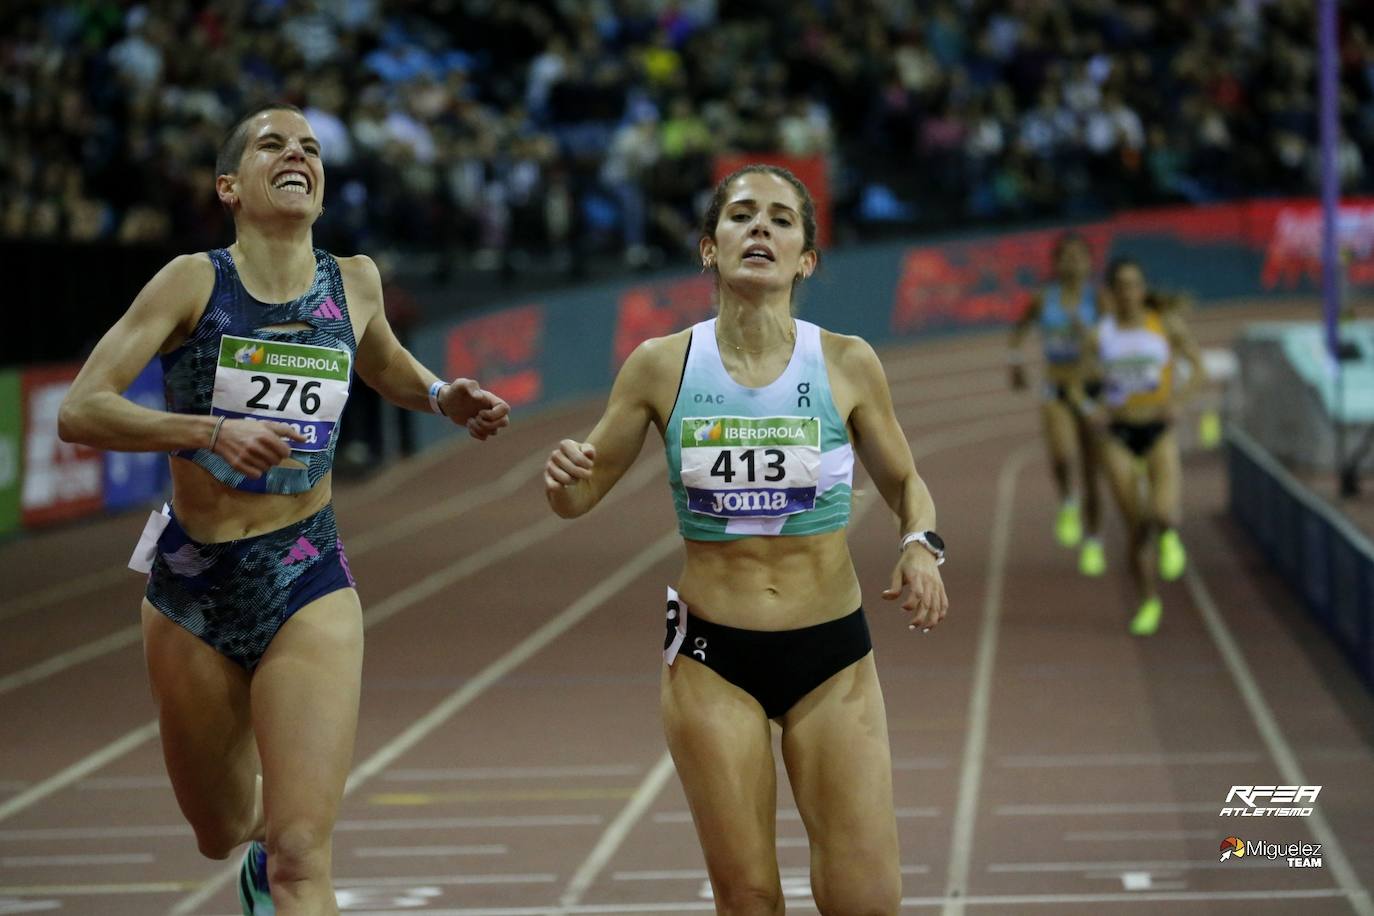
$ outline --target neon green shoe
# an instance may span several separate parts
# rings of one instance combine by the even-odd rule
[[[1062,546],[1071,548],[1077,546],[1082,538],[1082,527],[1077,503],[1072,502],[1063,503],[1058,512],[1055,528],[1056,538]]]
[[[1205,410],[1200,418],[1198,430],[1200,443],[1204,449],[1213,450],[1220,445],[1222,438],[1222,425],[1220,415],[1214,410]]]
[[[1083,541],[1079,556],[1079,570],[1082,575],[1090,577],[1098,577],[1103,575],[1106,570],[1105,552],[1100,540],[1096,537],[1088,537]]]
[[[1132,635],[1139,636],[1146,636],[1153,635],[1158,629],[1162,616],[1162,603],[1158,597],[1146,600],[1140,607],[1130,624],[1129,628]]]
[[[1183,573],[1187,564],[1187,557],[1186,552],[1177,533],[1174,529],[1168,529],[1160,537],[1158,544],[1158,564],[1161,577],[1166,581],[1176,581]]]
[[[244,916],[275,916],[275,907],[271,898],[267,875],[266,862],[267,853],[264,845],[258,841],[252,841],[249,845],[241,866],[238,884],[238,895]]]

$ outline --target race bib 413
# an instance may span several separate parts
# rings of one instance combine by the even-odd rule
[[[820,423],[817,417],[692,417],[681,420],[681,477],[692,512],[724,518],[775,517],[800,513],[814,508],[820,468]]]

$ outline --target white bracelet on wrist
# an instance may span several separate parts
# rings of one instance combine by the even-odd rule
[[[429,386],[428,395],[428,399],[432,412],[441,416],[447,416],[442,407],[439,401],[439,394],[447,383],[441,380],[437,380]]]

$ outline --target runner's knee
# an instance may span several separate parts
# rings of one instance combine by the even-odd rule
[[[330,854],[330,832],[327,825],[302,820],[297,822],[269,826],[267,839],[269,874],[270,881],[273,885],[315,879],[328,874]]]
[[[752,876],[740,873],[726,875],[713,875],[712,883],[718,912],[727,916],[762,916],[781,912],[783,898],[780,884],[775,876]]]

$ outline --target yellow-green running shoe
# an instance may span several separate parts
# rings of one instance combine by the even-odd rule
[[[1198,430],[1200,443],[1204,449],[1211,450],[1218,447],[1222,439],[1222,426],[1221,419],[1217,411],[1209,409],[1203,412],[1199,419],[1199,425]]]
[[[1162,615],[1162,603],[1158,597],[1146,600],[1140,607],[1130,624],[1129,628],[1132,635],[1139,636],[1146,636],[1153,635],[1158,629]]]
[[[1187,557],[1186,552],[1177,533],[1174,529],[1168,529],[1160,536],[1158,544],[1158,564],[1161,577],[1166,581],[1175,581],[1183,574],[1187,563]]]
[[[1083,541],[1079,556],[1079,570],[1082,575],[1090,577],[1098,577],[1104,574],[1106,567],[1105,553],[1101,541],[1096,537],[1088,537]]]
[[[238,895],[244,916],[275,916],[275,908],[271,898],[267,875],[266,862],[267,853],[264,844],[255,840],[249,844],[241,866],[238,884]]]
[[[1072,502],[1063,503],[1058,512],[1055,526],[1056,538],[1062,546],[1071,548],[1078,545],[1082,537],[1082,527],[1077,503]]]

